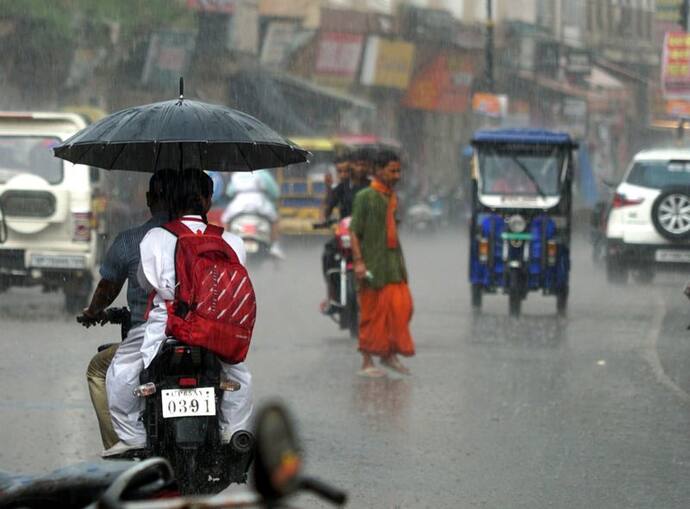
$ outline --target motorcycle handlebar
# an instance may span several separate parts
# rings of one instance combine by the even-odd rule
[[[312,225],[313,229],[318,229],[327,228],[337,223],[339,221],[335,219],[329,219],[325,221],[318,223],[313,223]]]
[[[330,502],[336,505],[344,505],[347,500],[347,494],[343,491],[317,479],[307,477],[300,480],[300,487],[305,491],[309,491]]]
[[[130,310],[126,307],[122,307],[118,308],[108,308],[104,310],[101,316],[97,318],[91,318],[84,315],[83,314],[76,317],[77,322],[88,328],[89,327],[98,324],[102,326],[108,323],[119,325],[128,323],[131,317]]]

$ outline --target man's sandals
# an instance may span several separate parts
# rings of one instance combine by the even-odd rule
[[[400,374],[407,375],[411,374],[410,370],[402,364],[396,359],[392,361],[384,358],[385,359],[381,359],[381,364],[386,367]]]

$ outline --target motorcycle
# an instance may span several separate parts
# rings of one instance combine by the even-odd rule
[[[9,509],[20,508],[39,509],[57,507],[75,509],[84,507],[123,508],[156,507],[162,509],[256,507],[282,507],[285,499],[299,492],[310,492],[335,505],[345,505],[347,494],[318,480],[301,474],[302,457],[292,421],[282,405],[270,402],[259,410],[254,431],[257,438],[256,455],[253,470],[253,491],[222,495],[182,497],[170,463],[162,458],[149,458],[135,464],[127,461],[114,461],[78,465],[61,469],[40,477],[0,474],[0,507]]]
[[[331,286],[334,290],[333,294],[337,297],[329,301],[329,315],[334,319],[341,329],[348,329],[352,338],[357,338],[359,331],[359,311],[356,287],[356,279],[354,274],[350,233],[349,229],[351,217],[347,217],[339,221],[331,220],[313,225],[314,229],[330,227],[335,224],[333,241],[336,247],[335,259],[337,266],[326,271],[326,276]]]
[[[259,262],[271,258],[270,250],[271,246],[271,224],[269,220],[261,215],[250,213],[243,213],[232,218],[227,225],[227,230],[236,235],[242,239],[247,253],[248,263]]]
[[[229,443],[222,443],[218,420],[218,409],[224,391],[237,391],[241,385],[236,381],[222,379],[220,363],[215,355],[200,347],[187,345],[169,337],[163,344],[155,359],[140,375],[140,386],[135,389],[135,394],[145,401],[143,420],[147,435],[147,448],[132,451],[119,456],[134,459],[162,456],[170,461],[182,493],[217,493],[232,483],[245,483],[253,455],[254,437],[250,431],[240,430],[233,434]],[[107,323],[121,325],[121,334],[124,339],[130,324],[130,314],[128,308],[108,308],[99,322],[102,326]],[[96,323],[81,315],[76,321],[87,327]],[[99,351],[111,345],[99,346]]]

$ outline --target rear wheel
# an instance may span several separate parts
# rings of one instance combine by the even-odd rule
[[[481,285],[477,284],[471,284],[471,304],[473,308],[477,311],[481,309],[482,305],[483,289]]]
[[[348,304],[346,310],[343,311],[348,314],[349,328],[350,335],[352,339],[358,339],[359,335],[359,312],[356,288],[356,286],[353,273],[349,273],[347,280],[348,287],[347,290],[347,300]]]
[[[670,188],[661,193],[653,203],[651,211],[651,217],[654,227],[660,235],[669,240],[677,242],[687,240],[690,236],[690,189],[683,187],[677,188]]]
[[[627,284],[628,278],[628,268],[623,261],[615,257],[607,256],[606,261],[606,273],[608,282],[617,285],[623,285]]]
[[[563,316],[566,314],[569,294],[569,288],[566,286],[557,292],[556,297],[556,302],[557,312],[559,316]]]
[[[652,283],[655,275],[653,269],[650,267],[646,267],[641,269],[634,273],[634,280],[639,284],[644,285]]]
[[[511,269],[509,275],[509,312],[510,316],[518,317],[521,313],[521,307],[523,296],[523,291],[521,283],[520,271],[516,269]]]

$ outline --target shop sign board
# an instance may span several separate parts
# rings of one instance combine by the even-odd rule
[[[680,25],[681,21],[681,11],[684,0],[655,0],[655,19],[660,22],[666,22]]]
[[[328,76],[348,79],[350,81],[354,79],[358,70],[364,41],[364,36],[360,34],[356,34],[340,32],[324,32],[320,35],[315,64],[315,74],[322,76]]]
[[[508,110],[508,95],[485,93],[478,92],[473,95],[472,100],[472,108],[474,112],[491,117],[497,118],[506,117]]]
[[[667,98],[690,98],[690,34],[683,32],[667,32],[664,39],[662,63],[662,74],[661,79],[664,96]]]
[[[451,113],[465,113],[469,107],[470,91],[475,75],[475,67],[474,62],[471,58],[457,54],[440,53],[414,76],[403,100],[403,105],[408,108]]]
[[[388,39],[376,36],[372,36],[368,38],[363,61],[361,79],[362,85],[394,88],[404,90],[408,87],[414,64],[415,46],[405,41]]]
[[[261,50],[260,60],[263,65],[274,68],[282,68],[286,63],[289,55],[291,44],[297,29],[296,23],[289,21],[271,21],[267,27]]]

